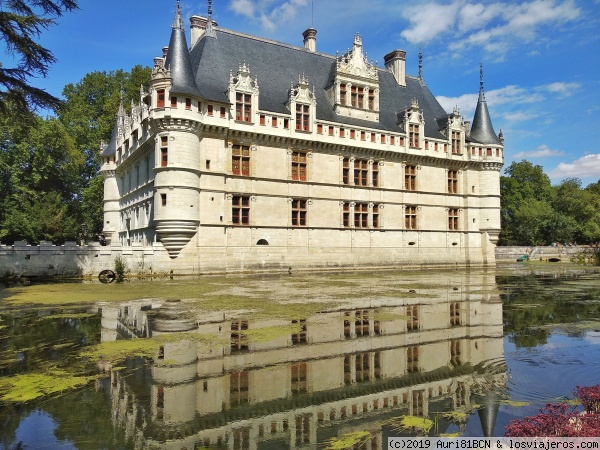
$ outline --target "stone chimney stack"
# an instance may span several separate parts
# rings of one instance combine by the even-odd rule
[[[168,46],[164,46],[162,49],[163,57],[164,58],[166,59],[168,52],[169,48]]]
[[[198,41],[205,33],[207,26],[208,22],[208,18],[201,16],[195,15],[190,17],[191,29],[191,47],[194,47]],[[212,24],[214,27],[218,26],[217,21],[216,23],[213,19]]]
[[[317,30],[313,28],[310,28],[303,32],[304,42],[304,47],[311,52],[316,52],[316,38]]]
[[[391,71],[399,85],[406,86],[406,65],[405,60],[406,56],[406,52],[402,50],[397,49],[384,56],[385,67]]]

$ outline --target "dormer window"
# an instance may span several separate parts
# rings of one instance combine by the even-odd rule
[[[363,53],[361,36],[355,35],[353,49],[336,60],[335,81],[328,93],[337,114],[367,120],[378,121],[379,103],[379,84],[378,69],[374,64],[369,62]]]
[[[296,104],[296,130],[309,131],[310,115],[310,109],[309,105],[301,104]]]
[[[460,154],[461,152],[461,139],[460,132],[454,131],[452,131],[452,153],[455,154]]]
[[[295,112],[295,130],[298,131],[311,132],[311,127],[312,119],[315,115],[316,101],[314,91],[309,90],[308,79],[303,75],[299,77],[298,83],[295,87],[292,85],[288,106],[290,112]]]
[[[409,124],[409,146],[413,148],[418,148],[419,146],[419,125],[417,124]]]
[[[228,91],[230,101],[235,107],[235,120],[239,122],[251,123],[258,107],[258,85],[256,79],[252,80],[250,76],[250,69],[245,63],[239,66],[237,75],[230,74],[229,86]]]
[[[236,95],[236,120],[241,121],[247,122],[251,122],[252,98],[250,94],[246,94],[237,92]]]

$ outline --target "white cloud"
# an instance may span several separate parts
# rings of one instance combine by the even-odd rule
[[[526,151],[520,152],[514,155],[514,159],[529,158],[543,158],[550,157],[561,156],[565,154],[563,151],[550,149],[546,144],[542,144],[537,149],[530,151]]]
[[[410,43],[424,43],[446,35],[450,37],[449,49],[457,51],[468,47],[477,46],[495,54],[505,54],[511,47],[519,42],[532,42],[542,35],[542,28],[547,27],[550,33],[550,27],[575,20],[582,13],[573,0],[537,0],[525,1],[519,4],[508,1],[487,4],[477,3],[467,0],[453,0],[450,4],[433,2],[404,9],[404,16],[410,23],[410,27],[400,34]]]
[[[589,154],[578,159],[570,163],[561,163],[554,169],[549,172],[549,176],[556,179],[569,177],[588,178],[600,178],[600,154]]]
[[[521,110],[517,111],[512,111],[504,113],[502,116],[505,120],[512,122],[521,122],[533,119],[539,117],[539,114],[535,112],[526,110]]]
[[[430,3],[423,5],[419,5],[412,7],[406,9],[404,15],[411,23],[411,27],[400,34],[411,43],[421,43],[426,42],[432,39],[446,31],[450,31],[454,26],[460,6],[461,1],[456,1],[451,4],[447,5],[435,3]]]
[[[235,14],[242,15],[250,18],[254,18],[256,13],[256,5],[250,0],[231,0],[229,7]]]
[[[564,82],[555,82],[547,85],[540,86],[539,90],[557,94],[562,97],[570,96],[572,94],[576,91],[580,89],[581,85],[575,82],[568,83]]]
[[[229,7],[235,14],[244,16],[256,20],[261,24],[263,28],[271,32],[283,25],[292,21],[296,18],[299,9],[306,8],[309,0],[288,0],[284,1],[278,0],[231,0]]]

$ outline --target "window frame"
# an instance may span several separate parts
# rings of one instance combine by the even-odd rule
[[[291,176],[292,180],[297,181],[307,181],[308,176],[308,156],[307,152],[293,150],[291,156]]]
[[[305,199],[299,199],[295,198],[291,200],[291,225],[294,227],[307,227],[307,207],[308,201]]]
[[[236,121],[248,123],[252,123],[252,94],[243,92],[236,92],[235,95]]]
[[[232,153],[231,159],[232,163],[232,174],[238,176],[243,176],[245,177],[250,176],[250,167],[251,161],[250,150],[251,150],[249,145],[237,144],[233,144],[231,153]]]
[[[250,196],[244,195],[232,195],[232,224],[236,226],[246,226],[250,225]]]

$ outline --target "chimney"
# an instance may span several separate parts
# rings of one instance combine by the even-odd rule
[[[164,58],[166,59],[168,52],[169,47],[168,46],[164,46],[162,50],[163,55],[163,59]]]
[[[399,85],[406,86],[406,73],[405,62],[406,52],[402,50],[397,49],[384,56],[385,67],[390,71],[391,71]]]
[[[310,28],[303,32],[304,42],[304,47],[311,52],[316,52],[316,38],[317,30],[313,28]]]
[[[208,22],[208,19],[201,16],[195,15],[190,17],[191,29],[191,47],[193,47],[204,34],[206,30]],[[217,22],[212,19],[212,24],[214,27],[218,26]]]

